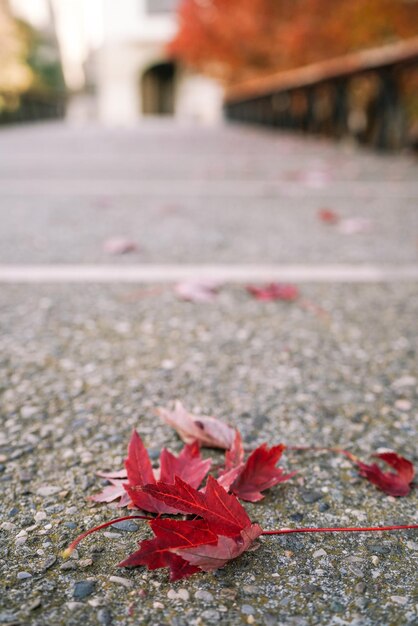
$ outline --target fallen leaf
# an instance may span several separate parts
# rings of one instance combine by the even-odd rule
[[[177,475],[190,483],[193,487],[198,488],[206,476],[210,469],[212,461],[203,459],[200,454],[200,447],[198,442],[186,445],[177,457],[164,448],[160,455],[160,467],[154,471],[147,451],[138,433],[134,430],[128,448],[128,456],[125,462],[126,470],[110,473],[100,473],[112,484],[105,487],[102,492],[90,497],[95,502],[112,502],[120,497],[119,506],[135,507],[146,511],[160,514],[165,513],[177,513],[178,511],[153,498],[142,491],[141,487],[147,484],[154,484],[160,479],[166,482],[172,483]],[[118,477],[125,475],[125,479],[116,479],[112,476]]]
[[[144,564],[150,570],[169,567],[171,572],[170,578],[172,581],[189,576],[199,571],[199,567],[193,566],[172,551],[187,548],[195,548],[202,545],[217,544],[218,536],[210,530],[206,520],[187,520],[179,521],[171,519],[157,519],[148,523],[156,538],[140,542],[140,549],[118,565],[122,567],[136,567]]]
[[[232,485],[244,468],[244,449],[242,443],[242,438],[240,433],[237,429],[234,441],[230,449],[225,453],[225,467],[218,475],[217,480],[226,491],[229,491]]]
[[[253,543],[263,532],[262,528],[257,524],[253,524],[241,531],[239,536],[232,538],[231,537],[219,536],[217,544],[203,545],[186,548],[177,548],[173,550],[175,554],[181,557],[191,565],[203,571],[208,572],[216,570],[223,567],[231,560],[235,559],[250,548]]]
[[[383,472],[376,463],[368,465],[358,460],[355,460],[361,475],[387,494],[393,496],[405,496],[409,494],[411,490],[411,484],[415,476],[415,472],[413,464],[405,458],[393,452],[387,452],[374,455],[374,457],[380,459],[396,471]]]
[[[217,534],[230,537],[236,537],[244,529],[251,525],[248,515],[235,496],[227,493],[223,487],[211,476],[209,476],[205,492],[200,492],[190,486],[180,478],[176,476],[174,484],[159,483],[155,485],[149,484],[142,488],[144,493],[153,497],[168,506],[187,514],[197,515],[207,521],[211,530]]]
[[[178,476],[193,487],[197,489],[199,487],[211,468],[211,459],[203,459],[200,454],[200,446],[199,442],[195,441],[185,446],[178,457],[174,455],[166,449],[163,449],[160,456],[160,465],[159,480],[166,483],[173,482],[174,477]]]
[[[340,221],[338,225],[338,230],[341,234],[350,235],[362,233],[366,233],[372,230],[373,224],[371,220],[365,218],[359,217],[355,217],[351,218],[348,218]]]
[[[297,473],[284,474],[282,469],[275,467],[286,447],[281,444],[269,449],[266,444],[261,445],[251,453],[247,460],[243,463],[243,451],[241,438],[238,433],[233,447],[226,456],[225,471],[220,473],[218,480],[223,487],[231,492],[239,498],[246,501],[255,502],[264,498],[261,492],[293,477]]]
[[[245,451],[244,451],[241,434],[238,430],[236,430],[233,444],[230,449],[226,452],[225,457],[225,469],[230,470],[239,466],[243,463]]]
[[[258,524],[252,524],[246,512],[235,496],[228,494],[211,475],[204,493],[198,491],[177,477],[174,485],[160,482],[156,485],[149,485],[142,487],[145,493],[158,499],[166,505],[176,508],[184,513],[196,515],[203,519],[193,520],[151,520],[149,524],[155,535],[154,539],[141,542],[140,549],[119,565],[129,567],[145,565],[151,570],[169,566],[172,580],[183,578],[199,571],[212,571],[224,566],[230,560],[236,558],[251,547],[255,539],[264,532]]]
[[[248,285],[246,288],[249,293],[256,299],[262,301],[273,301],[277,300],[290,301],[294,301],[300,296],[299,290],[294,284],[270,283],[262,286],[258,286]]]
[[[174,290],[179,299],[192,302],[211,302],[217,298],[219,287],[219,283],[209,282],[182,282],[175,285]]]
[[[335,224],[339,222],[340,218],[338,214],[334,211],[329,209],[321,209],[318,213],[318,218],[323,222],[329,224]]]
[[[183,441],[188,444],[198,441],[202,446],[215,448],[228,449],[232,446],[236,432],[230,427],[216,418],[209,416],[199,416],[189,413],[184,407],[181,402],[175,401],[174,411],[166,408],[158,408],[157,413],[163,421],[175,429]]]
[[[128,506],[131,500],[128,494],[125,489],[124,484],[126,483],[126,479],[124,480],[118,480],[110,478],[106,478],[110,483],[110,485],[105,486],[100,493],[89,497],[89,499],[95,502],[102,503],[110,503],[116,500],[119,500],[118,506],[122,508]]]
[[[103,245],[103,249],[105,253],[112,255],[121,255],[137,251],[138,247],[136,243],[129,239],[122,237],[114,237],[106,240]]]

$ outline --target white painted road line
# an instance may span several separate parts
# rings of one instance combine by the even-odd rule
[[[304,198],[308,195],[350,198],[381,198],[394,200],[418,198],[418,184],[410,181],[399,183],[381,181],[377,182],[359,182],[347,181],[328,183],[311,183],[270,180],[221,180],[205,178],[198,179],[194,177],[181,180],[156,178],[155,179],[121,178],[114,179],[105,176],[94,178],[87,178],[33,178],[23,177],[16,179],[9,178],[0,181],[0,198],[28,197],[32,198],[77,197],[117,196],[122,198],[128,196],[144,197],[148,196],[163,197],[181,196],[186,198],[203,197],[225,198],[236,197],[254,198],[287,195]]]
[[[418,281],[418,265],[379,265],[366,264],[362,265],[0,265],[0,283],[18,284],[39,283],[170,283],[184,281],[198,281],[211,280],[229,283],[264,282],[270,281],[328,283],[364,283],[410,281]]]

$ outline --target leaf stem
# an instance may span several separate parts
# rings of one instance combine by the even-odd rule
[[[285,529],[263,531],[262,534],[266,536],[271,535],[291,534],[298,533],[326,533],[349,532],[373,532],[386,531],[405,530],[418,529],[418,524],[414,524],[410,525],[399,525],[375,527],[345,527],[323,528],[307,528]]]
[[[115,519],[95,527],[79,535],[62,554],[63,558],[68,558],[75,549],[80,542],[86,537],[98,531],[106,528],[116,523],[136,519],[138,519],[150,521],[154,519],[154,518],[146,516],[137,515],[133,516],[127,516]]]

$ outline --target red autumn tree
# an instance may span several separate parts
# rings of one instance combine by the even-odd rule
[[[169,47],[170,54],[191,66],[231,83],[253,76],[278,70],[291,68],[354,51],[418,35],[418,2],[411,0],[309,0],[182,0],[179,10],[179,31]]]

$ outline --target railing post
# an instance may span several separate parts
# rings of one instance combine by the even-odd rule
[[[335,98],[334,99],[334,110],[333,123],[336,137],[341,138],[348,134],[348,81],[345,79],[340,79],[335,82],[334,91]]]
[[[378,75],[380,84],[377,104],[378,124],[378,129],[375,140],[376,147],[380,149],[396,149],[400,147],[404,144],[405,132],[406,124],[405,113],[403,109],[398,80],[394,70],[382,69]]]

